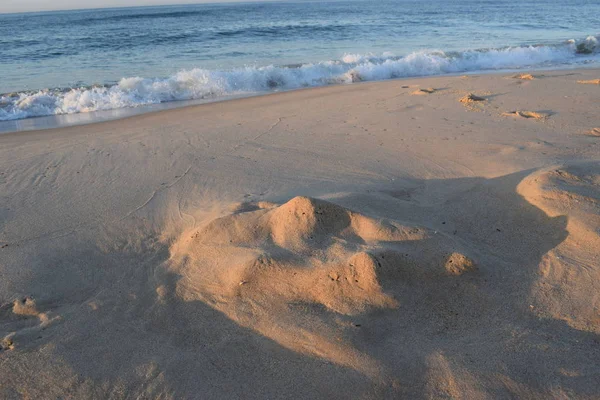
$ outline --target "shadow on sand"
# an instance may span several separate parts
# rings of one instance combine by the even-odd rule
[[[343,336],[357,350],[381,364],[381,377],[374,378],[313,355],[293,352],[264,336],[240,326],[202,301],[181,299],[176,288],[179,277],[165,270],[170,255],[165,245],[148,247],[155,253],[139,265],[139,258],[120,254],[104,255],[106,264],[98,282],[131,289],[92,312],[63,315],[63,322],[47,328],[51,337],[63,336],[54,349],[46,351],[49,359],[61,360],[70,367],[71,376],[65,377],[64,386],[44,386],[43,374],[53,372],[37,371],[35,364],[21,364],[17,355],[4,360],[1,373],[10,375],[28,370],[40,394],[63,397],[112,398],[255,398],[259,399],[370,398],[591,398],[600,395],[600,346],[597,335],[572,329],[561,321],[537,318],[530,302],[532,285],[539,279],[538,266],[543,255],[566,240],[566,216],[551,218],[516,193],[516,187],[530,170],[494,179],[472,178],[445,180],[411,181],[409,186],[380,184],[333,201],[363,214],[425,226],[437,232],[438,237],[401,245],[417,254],[450,236],[463,252],[477,262],[480,270],[468,276],[429,279],[384,277],[380,282],[385,292],[394,296],[400,304],[397,309],[374,311],[354,318],[358,325]],[[126,273],[114,274],[123,264],[138,262]],[[34,353],[44,344],[44,339],[23,349]],[[3,393],[8,397],[11,393],[9,377]]]

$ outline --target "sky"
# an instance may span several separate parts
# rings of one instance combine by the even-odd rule
[[[42,11],[77,9],[98,8],[121,7],[146,6],[160,5],[179,4],[213,3],[237,1],[235,0],[0,0],[0,13]]]

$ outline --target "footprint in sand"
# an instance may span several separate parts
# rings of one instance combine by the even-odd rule
[[[515,79],[526,80],[533,80],[537,77],[531,74],[518,74],[511,77]]]
[[[523,111],[522,111],[509,111],[511,112],[506,112],[501,115],[508,116],[514,116],[523,118],[527,119],[544,120],[550,117],[551,115],[550,113],[546,112]]]
[[[577,81],[578,83],[583,84],[596,84],[600,85],[600,79],[596,79],[592,80],[581,80]]]
[[[412,91],[412,95],[426,95],[431,94],[437,91],[436,89],[432,88],[422,88],[424,89],[419,89],[413,92]]]
[[[487,100],[486,98],[475,95],[473,93],[469,93],[459,99],[459,103],[460,101],[468,110],[475,111],[480,111],[483,109],[482,108],[478,106]]]
[[[468,93],[468,94],[458,100],[462,103],[468,103],[481,102],[486,101],[486,98],[474,95],[473,93]]]
[[[587,132],[587,133],[589,136],[600,137],[600,128],[592,128],[592,129]]]
[[[25,297],[0,306],[0,318],[10,329],[11,333],[0,339],[0,352],[5,351],[12,350],[21,342],[29,342],[33,336],[37,337],[39,330],[44,328],[59,317],[50,318],[50,314],[39,311],[35,300],[31,297]]]

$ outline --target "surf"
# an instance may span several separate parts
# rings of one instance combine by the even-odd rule
[[[447,52],[439,50],[419,51],[403,56],[397,56],[392,53],[372,54],[347,54],[339,59],[305,64],[281,66],[273,65],[244,67],[228,69],[208,69],[198,68],[182,70],[171,76],[159,78],[129,77],[121,79],[117,84],[21,91],[0,95],[0,122],[44,116],[72,114],[138,107],[176,101],[207,99],[217,100],[226,96],[257,94],[311,87],[412,77],[518,69],[532,69],[566,67],[576,65],[594,64],[600,61],[600,36],[589,36],[580,40],[570,40],[554,45],[522,46]]]

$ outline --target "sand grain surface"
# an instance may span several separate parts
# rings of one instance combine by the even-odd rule
[[[327,87],[171,110],[98,124],[0,136],[0,398],[239,398],[256,399],[521,398],[592,399],[600,397],[600,140],[589,132],[599,125],[600,94],[593,85],[577,85],[598,75],[596,70],[545,72],[543,78],[517,84],[510,74],[416,79]],[[467,92],[487,95],[467,100],[479,104],[476,113],[457,100]],[[411,96],[412,87],[437,89]]]

